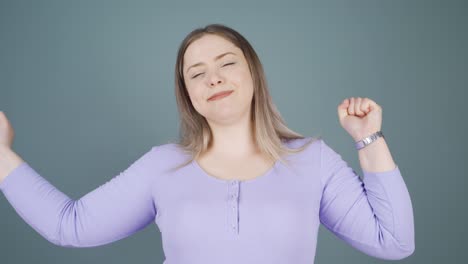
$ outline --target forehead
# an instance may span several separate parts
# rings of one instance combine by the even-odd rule
[[[185,52],[184,57],[184,65],[189,65],[200,62],[205,62],[214,59],[214,57],[224,52],[231,51],[239,55],[241,53],[239,48],[237,48],[234,44],[227,40],[222,37],[216,35],[208,34],[196,40],[189,45]]]

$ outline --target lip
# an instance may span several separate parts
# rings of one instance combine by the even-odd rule
[[[234,91],[232,90],[227,90],[229,91],[225,91],[219,92],[213,95],[209,98],[208,97],[208,101],[211,101],[219,99],[219,98],[216,97],[220,96],[224,96],[225,98],[225,95],[229,95]]]

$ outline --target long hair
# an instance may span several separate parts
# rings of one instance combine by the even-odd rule
[[[184,152],[189,154],[190,159],[184,163],[176,167],[177,169],[190,163],[211,147],[213,135],[209,125],[204,116],[200,115],[195,109],[192,104],[186,88],[183,72],[184,58],[185,52],[189,45],[206,34],[213,34],[222,37],[241,49],[248,63],[253,82],[254,91],[253,92],[251,118],[254,140],[262,154],[265,154],[273,160],[279,160],[286,164],[287,162],[282,156],[286,154],[297,153],[304,150],[308,145],[321,138],[321,136],[313,138],[299,148],[291,149],[282,144],[282,142],[294,139],[305,139],[302,135],[293,131],[287,127],[279,112],[273,103],[268,88],[262,64],[253,48],[247,40],[239,33],[233,29],[221,24],[210,24],[204,27],[195,29],[188,34],[179,46],[175,68],[175,93],[180,119],[180,125],[179,138],[177,144]]]

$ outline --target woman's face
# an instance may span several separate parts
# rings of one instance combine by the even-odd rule
[[[192,104],[196,110],[210,122],[222,124],[229,124],[245,116],[250,116],[250,109],[253,96],[253,83],[247,62],[242,51],[229,41],[216,35],[208,34],[190,44],[184,55],[184,60],[183,71],[185,82]],[[217,100],[207,100],[217,92],[233,90],[230,95]]]

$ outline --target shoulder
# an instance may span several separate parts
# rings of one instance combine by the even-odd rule
[[[293,160],[299,164],[307,164],[312,165],[309,163],[314,163],[314,164],[320,160],[320,155],[321,137],[314,137],[308,136],[306,137],[297,139],[283,140],[283,144],[291,151],[288,156],[287,160]]]
[[[285,140],[283,141],[285,145],[289,148],[295,149],[303,147],[305,147],[304,151],[305,150],[309,151],[311,150],[315,150],[315,151],[320,149],[321,141],[323,140],[321,136],[314,137],[308,136],[307,137],[296,139]]]
[[[172,143],[167,143],[159,145],[152,146],[152,150],[155,154],[170,160],[175,159],[181,158],[185,158],[188,156],[187,155],[179,144],[170,142]]]
[[[163,167],[172,167],[177,164],[180,164],[190,159],[190,155],[186,152],[184,150],[179,144],[170,142],[172,143],[167,143],[153,146],[152,150],[154,159],[158,161],[158,163],[163,165]]]
[[[336,157],[338,154],[341,158],[341,156],[335,149],[331,144],[323,139],[321,139],[320,146],[320,152],[322,157],[326,160],[330,158],[331,157]]]

